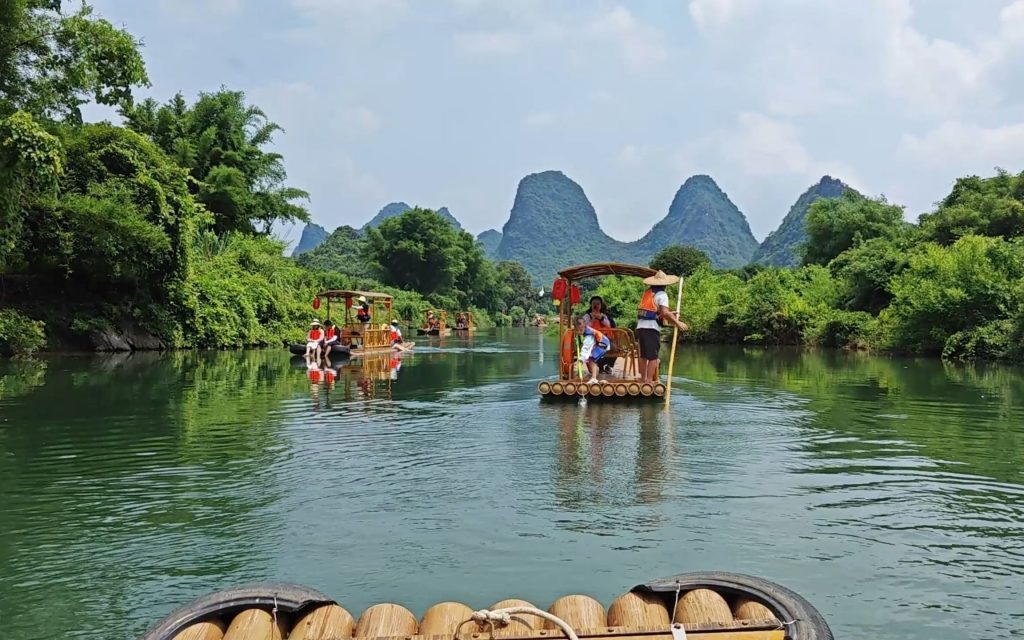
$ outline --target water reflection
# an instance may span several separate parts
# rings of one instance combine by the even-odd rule
[[[251,580],[284,579],[311,584],[341,599],[353,614],[375,601],[398,600],[418,613],[437,600],[454,599],[478,606],[523,593],[542,605],[567,592],[586,591],[606,602],[641,579],[701,568],[747,571],[779,580],[809,597],[827,615],[838,637],[1007,638],[1024,627],[1024,378],[1018,370],[823,352],[685,348],[679,355],[671,411],[658,404],[540,403],[535,382],[551,374],[554,340],[520,330],[424,342],[396,363],[390,359],[340,362],[317,376],[279,352],[147,354],[0,362],[0,619],[9,638],[131,636],[181,601],[213,589]]]

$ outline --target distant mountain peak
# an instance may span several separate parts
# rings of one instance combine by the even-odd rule
[[[376,228],[387,219],[401,215],[413,208],[409,204],[400,201],[390,203],[386,205],[368,222],[362,228],[363,230],[370,228]],[[435,212],[457,229],[461,230],[462,227],[458,220],[451,214],[447,207],[441,207]]]
[[[314,249],[323,243],[329,235],[325,228],[317,224],[311,222],[306,224],[301,233],[300,239],[293,250],[292,257],[297,256]]]
[[[811,186],[800,196],[780,223],[779,227],[768,235],[758,248],[753,257],[753,261],[772,266],[798,266],[802,260],[800,253],[801,247],[807,240],[805,220],[808,209],[813,202],[822,198],[839,198],[850,188],[840,180],[826,174],[818,182]]]

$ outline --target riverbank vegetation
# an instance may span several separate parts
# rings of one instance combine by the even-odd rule
[[[468,233],[451,231],[434,213],[420,209],[355,241],[356,249],[332,261],[298,263],[283,256],[284,246],[270,235],[274,224],[308,220],[305,192],[288,184],[284,158],[269,148],[281,128],[240,92],[225,89],[200,95],[193,103],[179,93],[163,104],[151,99],[135,103],[132,90],[150,84],[136,38],[95,15],[86,3],[70,14],[61,14],[61,3],[44,0],[15,0],[0,9],[0,308],[0,351],[28,353],[44,348],[144,347],[230,347],[277,344],[300,337],[313,313],[309,306],[316,292],[324,288],[382,289],[394,294],[397,315],[416,322],[423,307],[472,308],[481,324],[510,317],[497,280],[499,269],[487,261]],[[123,124],[83,122],[81,107],[91,102],[117,109]],[[442,260],[431,269],[417,268],[416,260],[434,259],[436,250]],[[400,238],[411,224],[419,230],[412,242]],[[436,281],[421,282],[413,278],[433,272]]]
[[[840,198],[815,201],[807,215],[808,242],[799,268],[770,268],[753,265],[737,270],[717,271],[701,264],[685,282],[683,316],[691,328],[685,339],[707,343],[748,343],[770,345],[807,345],[935,355],[950,359],[1024,360],[1024,176],[1000,172],[992,178],[961,178],[935,211],[922,217],[917,225],[904,222],[902,207],[850,193]],[[597,289],[615,313],[628,320],[643,287],[637,280],[608,278]]]
[[[313,313],[309,306],[316,292],[329,287],[392,292],[396,316],[417,325],[425,307],[472,311],[479,326],[520,324],[535,313],[554,312],[521,263],[488,261],[478,241],[434,212],[416,208],[367,230],[340,227],[319,247],[294,259],[283,257],[284,245],[271,236],[274,224],[307,220],[306,192],[289,184],[284,158],[270,148],[281,128],[240,92],[228,90],[135,103],[133,90],[150,84],[136,38],[95,15],[86,3],[68,15],[53,0],[13,0],[0,7],[0,351],[28,353],[52,347],[215,348],[278,344],[299,339]],[[909,224],[901,207],[854,193],[814,202],[806,218],[808,237],[800,267],[713,270],[706,256],[691,247],[669,247],[653,258],[652,266],[687,275],[683,316],[692,327],[685,339],[699,342],[814,345],[942,355],[947,358],[1024,360],[1024,176],[1000,172],[992,178],[963,177],[934,211]],[[597,288],[616,316],[629,323],[643,287],[637,280],[608,278]],[[90,102],[117,109],[122,124],[83,122],[81,107]]]

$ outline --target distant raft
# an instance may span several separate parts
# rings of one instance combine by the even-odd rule
[[[320,592],[295,584],[263,583],[212,593],[177,609],[143,635],[139,640],[428,640],[594,640],[601,637],[622,640],[833,640],[833,635],[824,619],[807,600],[785,587],[757,577],[731,573],[703,572],[682,574],[640,585],[613,601],[607,609],[591,596],[573,594],[556,599],[545,611],[534,607],[528,600],[504,599],[480,611],[460,602],[441,602],[428,608],[419,618],[404,606],[392,603],[373,604],[357,618],[341,605]]]

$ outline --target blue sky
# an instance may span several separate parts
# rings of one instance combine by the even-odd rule
[[[473,233],[505,224],[519,180],[528,173],[557,168],[581,184],[595,207],[604,230],[618,239],[635,240],[665,215],[677,187],[693,173],[709,173],[747,216],[758,240],[774,229],[798,195],[826,172],[867,193],[906,205],[908,219],[930,209],[960,175],[1024,170],[1024,0],[480,0],[92,0],[97,12],[141,38],[153,86],[141,93],[165,100],[180,90],[188,97],[223,86],[242,90],[286,130],[274,144],[285,156],[291,184],[310,191],[312,218],[329,229],[341,224],[362,225],[385,203],[398,200],[429,207],[446,206]],[[298,230],[284,228],[282,235],[294,242]]]

